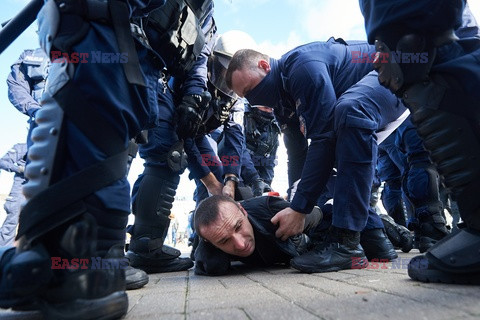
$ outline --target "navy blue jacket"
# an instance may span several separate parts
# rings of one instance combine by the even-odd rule
[[[307,170],[303,170],[302,178],[290,207],[298,212],[307,213],[311,211],[331,173],[331,167],[321,165],[322,155],[334,152],[331,146],[334,139],[334,124],[333,120],[334,108],[338,98],[348,89],[360,80],[373,69],[373,65],[361,57],[371,57],[375,52],[374,47],[364,42],[351,42],[347,45],[332,38],[325,42],[314,42],[295,48],[284,55],[278,60],[270,59],[271,70],[261,82],[245,96],[250,103],[274,107],[288,108],[299,116],[302,132],[307,139],[311,139],[304,166]]]
[[[39,101],[43,93],[45,85],[45,81],[48,71],[49,59],[41,48],[33,50],[26,50],[21,54],[19,58],[11,67],[11,71],[7,78],[8,92],[9,99],[16,109],[32,118],[35,113],[40,107]]]
[[[21,186],[25,179],[24,176],[24,170],[26,162],[27,147],[27,143],[19,143],[14,145],[0,160],[0,169],[9,172],[14,172],[14,183],[10,192],[10,196],[14,196],[22,193]]]

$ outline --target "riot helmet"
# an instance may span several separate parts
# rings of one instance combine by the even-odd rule
[[[236,30],[231,30],[219,36],[217,39],[208,62],[208,79],[218,91],[232,99],[237,99],[236,94],[226,85],[225,76],[229,63],[235,52],[241,49],[256,49],[257,45],[251,36],[242,31]]]

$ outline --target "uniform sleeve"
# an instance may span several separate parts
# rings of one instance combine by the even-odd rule
[[[211,171],[208,165],[205,161],[211,161],[211,159],[204,159],[194,140],[192,139],[187,139],[185,142],[185,151],[187,155],[188,168],[190,172],[189,177],[191,179],[200,179],[208,175]],[[205,139],[203,137],[196,139]]]
[[[242,164],[242,156],[245,149],[244,122],[244,114],[243,101],[234,106],[227,122],[224,127],[224,140],[223,155],[228,156],[230,160],[227,165],[223,169],[225,174],[234,174],[239,178]]]
[[[289,91],[296,105],[300,123],[300,129],[310,142],[297,191],[291,203],[291,208],[302,213],[310,213],[325,186],[331,173],[335,157],[335,148],[333,126],[333,110],[337,99],[326,65],[316,62],[308,62],[297,67],[288,80]]]
[[[183,83],[183,92],[187,95],[200,94],[206,90],[207,90],[207,64],[208,58],[212,51],[213,46],[215,42],[215,34],[216,30],[215,23],[213,17],[213,6],[201,29],[208,35],[206,35],[206,42],[197,60],[189,72],[186,79]]]
[[[9,99],[15,108],[24,114],[32,117],[34,114],[40,107],[39,103],[35,101],[32,95],[32,85],[29,80],[27,75],[25,74],[25,70],[22,66],[24,57],[27,55],[25,51],[20,57],[11,67],[11,71],[7,78],[8,94]]]
[[[300,131],[299,124],[300,123],[296,123],[296,125],[289,125],[283,132],[283,138],[287,153],[288,182],[289,186],[292,186],[294,182],[300,179],[305,161],[308,149],[308,144],[307,140]]]
[[[16,147],[12,147],[0,160],[0,169],[2,169],[8,172],[12,172],[20,174],[23,172],[20,168],[20,167],[25,165],[25,162],[23,158],[24,158],[25,154],[21,154],[14,148]]]
[[[256,180],[260,178],[259,174],[255,168],[253,163],[249,152],[248,152],[246,148],[243,154],[242,159],[241,176],[245,184],[251,184]]]

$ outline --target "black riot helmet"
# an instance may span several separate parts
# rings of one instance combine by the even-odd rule
[[[257,45],[251,36],[242,31],[236,30],[231,30],[219,36],[217,39],[208,62],[208,81],[219,91],[232,99],[236,99],[238,98],[234,92],[226,86],[225,76],[228,65],[235,52],[241,49],[256,49]]]

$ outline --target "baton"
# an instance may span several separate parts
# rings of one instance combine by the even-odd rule
[[[18,14],[9,21],[6,24],[0,31],[0,54],[22,33],[36,20],[36,17],[42,6],[43,6],[44,0],[31,0]]]

